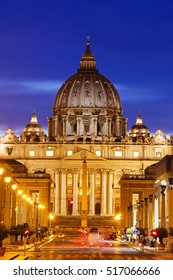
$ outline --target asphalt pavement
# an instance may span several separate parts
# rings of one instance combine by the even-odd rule
[[[47,238],[43,239],[43,240],[36,243],[27,244],[24,246],[25,245],[20,245],[16,248],[12,247],[13,246],[9,244],[6,244],[6,251],[4,255],[5,256],[0,256],[0,260],[27,260],[28,258],[26,251],[34,247],[35,248],[36,248],[40,247],[47,242],[51,242],[49,241],[53,239],[57,236],[50,236]],[[157,250],[157,247],[141,246],[141,244],[137,244],[137,245],[130,242],[129,241],[128,246],[139,252],[143,253],[143,252],[151,254],[154,254],[153,259],[160,260],[173,260],[173,253],[167,248],[164,250]]]

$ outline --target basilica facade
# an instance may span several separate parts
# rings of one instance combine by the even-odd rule
[[[81,58],[79,69],[63,83],[57,93],[53,106],[52,115],[48,119],[48,134],[46,135],[34,112],[29,123],[25,127],[18,138],[12,129],[8,128],[5,135],[0,135],[0,159],[1,165],[14,160],[26,168],[25,178],[35,176],[39,178],[45,174],[50,175],[49,186],[49,191],[44,191],[44,186],[40,183],[34,185],[24,184],[19,175],[17,180],[28,196],[37,197],[36,206],[41,204],[46,206],[47,224],[49,220],[48,213],[54,217],[54,224],[72,225],[73,224],[80,225],[83,216],[87,225],[115,226],[115,216],[120,212],[122,217],[121,226],[126,227],[131,225],[135,227],[137,222],[136,213],[131,207],[134,221],[130,221],[129,206],[139,203],[151,194],[154,195],[154,184],[155,178],[153,174],[146,174],[147,167],[154,165],[167,155],[173,155],[173,140],[171,135],[169,139],[159,128],[152,136],[149,129],[143,122],[141,114],[136,115],[136,123],[127,131],[128,118],[123,116],[123,109],[119,94],[110,80],[98,72],[95,58],[91,50],[89,41],[86,42],[86,49]],[[22,216],[20,222],[26,222],[26,215]],[[138,216],[138,225],[142,223],[142,218]],[[124,183],[123,179],[128,177],[128,184]],[[39,222],[37,216],[34,221]],[[134,182],[133,178],[139,178]]]

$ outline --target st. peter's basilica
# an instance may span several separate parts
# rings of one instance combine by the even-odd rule
[[[127,131],[128,116],[123,116],[123,109],[119,94],[111,81],[97,70],[95,58],[90,48],[90,42],[86,41],[86,49],[81,58],[79,69],[63,83],[58,91],[53,105],[52,116],[48,117],[48,131],[47,136],[38,120],[39,116],[34,112],[29,123],[24,127],[19,138],[12,129],[7,128],[5,135],[0,135],[0,178],[2,186],[0,190],[0,221],[8,226],[26,223],[35,226],[39,224],[47,226],[52,216],[54,225],[67,226],[81,226],[86,227],[90,226],[113,227],[141,227],[152,228],[160,226],[168,227],[173,226],[172,186],[170,182],[173,170],[173,140],[171,135],[169,139],[159,128],[152,136],[148,127],[144,124],[141,114],[136,115],[136,123]],[[4,180],[7,176],[11,178],[10,183]],[[122,218],[116,220],[117,215]]]

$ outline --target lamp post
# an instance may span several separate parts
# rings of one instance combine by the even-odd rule
[[[18,185],[14,184],[11,186],[12,190],[11,205],[11,225],[16,226],[16,192],[17,186]]]
[[[173,226],[173,190],[172,192],[173,186],[173,177],[169,177],[169,201],[168,199],[169,203],[169,214],[168,212],[169,218],[169,228],[172,228]]]
[[[2,220],[5,225],[9,228],[10,227],[11,219],[11,188],[9,188],[9,184],[10,184],[12,178],[10,176],[6,176],[4,179],[5,183],[4,187],[4,191],[3,206],[3,218]]]
[[[4,222],[3,221],[3,198],[4,194],[3,185],[3,176],[2,176],[4,172],[4,168],[0,167],[0,223]]]
[[[145,227],[144,226],[144,221],[143,216],[144,218],[144,212],[143,214],[144,208],[143,210],[144,206],[144,202],[142,199],[140,202],[141,218],[141,228]]]
[[[165,210],[165,195],[166,187],[166,183],[167,182],[163,181],[161,183],[161,193],[162,197],[161,210],[161,227],[165,228],[166,227],[166,223]]]
[[[152,228],[152,206],[153,196],[151,193],[149,196],[149,232]]]
[[[169,204],[169,209],[168,207],[169,211],[168,215],[169,217],[169,227],[170,229],[173,228],[173,190],[172,192],[173,186],[173,177],[170,177],[168,178],[169,184],[168,199],[169,200],[167,200]],[[169,235],[168,242],[168,248],[172,250],[172,239]]]
[[[23,192],[22,190],[18,190],[17,194],[18,192],[18,213],[17,218],[18,224],[21,224],[22,222],[21,205],[21,196]]]

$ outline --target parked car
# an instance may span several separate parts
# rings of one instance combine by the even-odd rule
[[[112,233],[108,234],[108,235],[107,239],[110,240],[115,240],[116,238],[116,233]]]

